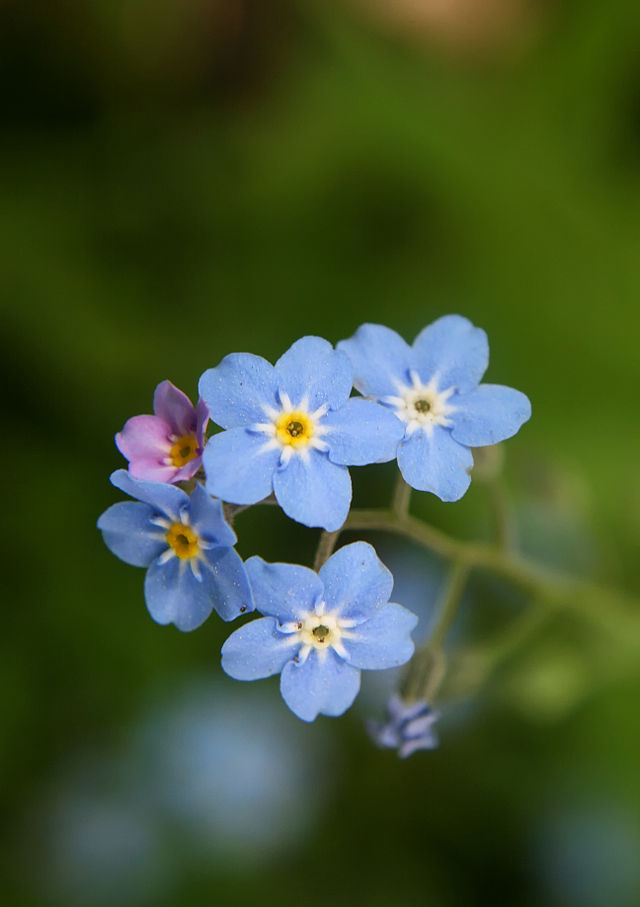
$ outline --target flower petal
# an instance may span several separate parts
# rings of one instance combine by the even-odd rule
[[[158,384],[154,392],[153,405],[155,414],[169,426],[172,433],[178,436],[195,433],[196,427],[196,418],[194,408],[188,396],[169,381],[165,380]]]
[[[222,504],[219,500],[211,498],[200,484],[196,485],[189,499],[189,516],[192,527],[207,541],[214,542],[218,545],[227,546],[233,546],[237,540],[237,536],[225,520]]]
[[[499,385],[482,384],[469,393],[455,398],[455,410],[450,417],[453,422],[452,437],[460,443],[471,446],[485,446],[497,443],[513,436],[531,416],[531,403],[526,395],[512,388]]]
[[[97,527],[103,534],[104,541],[111,552],[126,563],[133,566],[146,567],[167,548],[165,534],[160,529],[149,522],[154,513],[154,509],[145,503],[133,502],[120,502],[109,507],[99,518]]]
[[[237,428],[265,420],[264,404],[276,408],[277,404],[274,392],[273,377],[273,366],[262,357],[247,353],[235,353],[226,356],[217,367],[209,369],[201,376],[199,383],[199,393],[208,406],[212,420],[225,429]]]
[[[288,635],[277,631],[277,621],[269,616],[249,622],[231,634],[222,647],[221,654],[222,669],[233,679],[247,681],[261,679],[280,673],[285,666],[295,655],[301,644],[295,635]]]
[[[405,434],[405,426],[391,411],[376,403],[360,398],[351,398],[337,410],[330,412],[322,421],[322,426],[331,429],[326,436],[331,461],[340,465],[363,465],[386,462],[395,458],[398,444]]]
[[[205,556],[208,569],[202,571],[203,581],[207,589],[214,608],[220,617],[226,622],[234,619],[243,613],[248,613],[254,610],[253,599],[247,575],[241,558],[233,548],[227,547],[220,547],[207,552]]]
[[[277,618],[281,623],[299,619],[302,613],[313,609],[314,605],[323,597],[323,585],[317,574],[307,567],[284,563],[267,563],[257,555],[246,560],[245,567],[252,589],[256,609],[262,613]]]
[[[409,370],[414,367],[412,349],[401,336],[391,329],[382,325],[366,323],[362,325],[350,339],[341,341],[337,344],[337,348],[347,354],[353,366],[354,374],[354,385],[362,394],[378,397],[397,393],[397,382],[409,383]]]
[[[478,384],[487,368],[489,357],[489,348],[486,334],[482,329],[474,327],[468,319],[458,315],[448,315],[437,320],[422,331],[415,340],[413,347],[416,367],[422,380],[427,383],[435,373],[439,373],[439,389],[446,389],[454,385],[462,393],[468,392]]]
[[[448,430],[440,426],[434,426],[428,434],[419,429],[398,447],[398,464],[405,481],[415,489],[435,493],[442,501],[457,501],[464,495],[471,481],[468,471],[473,465],[473,458],[470,450],[455,441]]]
[[[145,458],[137,458],[130,461],[128,472],[131,477],[139,481],[172,484],[182,480],[181,470],[176,469],[174,465],[167,465],[157,459]],[[191,462],[187,465],[191,466]]]
[[[281,693],[286,704],[298,717],[307,722],[313,721],[319,713],[334,717],[343,714],[352,704],[356,697],[360,687],[360,672],[341,659],[330,649],[322,659],[314,649],[303,663],[288,662],[282,670],[280,686]]]
[[[126,422],[121,432],[117,433],[115,437],[116,446],[126,459],[131,460],[142,459],[156,461],[160,463],[169,452],[172,444],[169,439],[170,427],[166,422],[157,416],[149,415],[139,415],[131,418]]]
[[[110,475],[110,480],[113,485],[125,493],[151,506],[156,510],[169,516],[173,519],[177,519],[181,507],[188,503],[188,496],[182,490],[175,486],[159,482],[146,482],[135,479],[125,470],[121,469],[114,472]]]
[[[348,399],[352,386],[352,370],[350,361],[344,353],[337,350],[325,339],[313,336],[305,336],[294,343],[277,361],[274,368],[275,380],[278,391],[288,395],[294,407],[305,401],[312,412],[325,403],[332,409],[338,407]]]
[[[214,604],[207,584],[196,579],[187,561],[174,557],[165,563],[161,563],[157,560],[152,563],[147,572],[145,579],[144,590],[147,607],[153,619],[162,626],[173,622],[181,631],[190,631],[200,626],[210,614]]]
[[[203,459],[206,475],[206,488],[209,493],[223,500],[238,504],[253,504],[267,497],[272,492],[272,479],[280,458],[280,449],[265,449],[269,440],[265,434],[253,433],[241,428],[235,428],[212,436],[208,441],[203,454]]]
[[[204,447],[205,439],[205,434],[209,420],[209,408],[203,399],[199,397],[196,408],[196,440],[199,448],[202,449]]]
[[[371,618],[363,622],[343,636],[342,641],[347,652],[349,663],[358,669],[385,669],[404,664],[413,656],[414,646],[410,634],[417,624],[418,620],[417,615],[400,605],[394,603],[385,605]]]
[[[388,602],[393,586],[393,575],[382,563],[371,545],[362,541],[358,541],[341,548],[329,558],[319,571],[319,577],[324,587],[324,594],[328,610],[338,609],[342,617],[363,621],[371,617],[380,607]]]
[[[326,455],[315,450],[310,450],[308,458],[304,459],[300,456],[294,455],[286,467],[276,471],[273,477],[273,487],[277,501],[288,516],[298,522],[311,527],[321,527],[332,532],[342,526],[348,514],[352,493],[350,476],[346,467],[331,463]]]

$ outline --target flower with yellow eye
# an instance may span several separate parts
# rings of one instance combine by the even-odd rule
[[[174,483],[192,478],[201,466],[208,416],[207,406],[200,399],[195,409],[189,398],[169,381],[165,380],[156,386],[153,402],[154,415],[141,415],[130,418],[115,438],[117,447],[129,462],[129,473],[138,480]]]
[[[148,568],[144,588],[147,607],[154,620],[161,624],[173,623],[182,631],[193,630],[204,622],[214,608],[225,622],[253,609],[253,599],[242,560],[233,548],[237,538],[225,520],[220,501],[212,500],[199,483],[190,496],[171,484],[136,481],[124,470],[117,470],[110,478],[114,485],[138,500],[116,503],[101,515],[98,524],[107,547],[119,558],[129,564]]]
[[[208,491],[223,500],[242,505],[253,504],[273,494],[287,515],[306,525],[336,530],[345,522],[351,500],[351,484],[348,466],[393,460],[404,429],[397,417],[384,407],[361,398],[351,398],[352,370],[348,357],[322,338],[309,336],[296,341],[274,365],[259,356],[243,353],[226,356],[218,366],[204,372],[198,386],[215,422],[225,430],[209,439],[203,457]]]
[[[227,639],[222,649],[222,668],[236,680],[256,680],[280,673],[280,690],[286,705],[303,721],[312,721],[320,714],[338,716],[349,708],[359,691],[361,669],[388,669],[406,663],[415,650],[410,635],[418,620],[415,614],[398,604],[389,603],[394,578],[379,560],[372,546],[364,542],[355,542],[342,548],[330,557],[318,573],[302,566],[287,564],[270,564],[257,557],[249,558],[246,566],[257,610],[265,616],[238,629]]]

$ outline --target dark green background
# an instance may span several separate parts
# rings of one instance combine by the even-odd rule
[[[142,866],[118,856],[105,864],[91,848],[67,846],[57,823],[80,789],[109,804],[138,787],[149,755],[131,755],[138,725],[151,710],[161,728],[164,705],[194,677],[240,702],[245,689],[222,679],[217,654],[228,629],[214,618],[192,635],[154,625],[144,609],[141,572],[120,564],[103,548],[94,520],[119,495],[108,485],[108,473],[122,464],[111,438],[130,415],[149,411],[154,386],[167,376],[193,396],[200,373],[230,351],[253,351],[273,360],[302,334],[317,333],[336,343],[366,320],[388,324],[409,339],[436,316],[459,311],[487,330],[493,351],[488,380],[521,388],[531,396],[534,418],[507,447],[507,475],[527,552],[618,587],[637,590],[639,513],[640,69],[637,55],[640,21],[635,0],[532,5],[531,30],[482,53],[389,34],[355,4],[300,2],[10,2],[0,4],[2,370],[6,401],[4,469],[10,491],[2,523],[6,587],[0,647],[0,778],[7,832],[2,844],[7,904],[283,904],[573,905],[631,907],[639,901],[640,661],[574,619],[559,621],[443,723],[441,748],[403,763],[369,745],[358,711],[302,729],[285,715],[281,740],[314,752],[313,772],[297,790],[296,809],[305,812],[305,784],[314,805],[308,825],[285,844],[237,845],[228,859],[204,834],[196,857],[160,809],[153,823],[161,841]],[[238,521],[241,553],[308,563],[317,537],[274,511],[245,514]],[[483,487],[476,481],[462,503],[446,506],[420,495],[419,512],[461,537],[485,536],[491,529]],[[509,593],[477,577],[462,633],[491,633],[511,618]],[[394,480],[392,467],[373,467],[355,476],[359,503],[383,504]],[[280,714],[276,685],[262,692]]]

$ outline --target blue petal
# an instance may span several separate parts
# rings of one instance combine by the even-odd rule
[[[326,454],[311,449],[307,462],[300,456],[294,455],[286,467],[275,472],[273,479],[273,487],[277,501],[288,516],[298,522],[311,527],[321,527],[329,531],[337,530],[343,525],[348,514],[352,493],[350,476],[346,467],[331,463]]]
[[[205,556],[208,569],[202,569],[202,577],[210,598],[217,613],[226,622],[234,619],[243,613],[248,613],[254,610],[253,599],[247,575],[241,558],[233,548],[227,547],[222,547],[206,552]]]
[[[336,347],[347,354],[353,366],[354,374],[354,385],[362,394],[376,397],[397,394],[397,382],[409,383],[409,371],[414,367],[412,350],[403,338],[390,328],[380,325],[367,323],[362,325],[350,339],[339,342]]]
[[[156,560],[148,569],[145,579],[144,590],[147,607],[153,619],[162,626],[173,622],[179,630],[188,631],[195,629],[205,621],[211,612],[214,603],[210,595],[207,584],[196,579],[187,561],[174,557],[162,565]]]
[[[238,504],[253,504],[267,497],[272,492],[272,478],[280,457],[280,449],[264,450],[269,439],[266,434],[249,432],[239,427],[213,436],[208,440],[203,453],[203,462],[206,474],[206,488],[209,493],[223,500]]]
[[[434,426],[429,434],[419,429],[398,447],[398,464],[406,482],[415,489],[435,493],[442,501],[457,501],[464,495],[471,481],[468,471],[473,465],[473,458],[470,450],[456,442],[452,437],[450,431],[440,426]]]
[[[331,408],[339,407],[349,396],[352,386],[352,369],[348,357],[342,352],[335,350],[329,342],[319,337],[305,336],[294,343],[280,358],[275,365],[275,379],[278,390],[287,394],[295,407],[307,398],[309,410],[313,411],[325,403]]]
[[[196,485],[189,499],[189,516],[191,525],[205,540],[213,542],[223,546],[233,546],[237,540],[236,534],[226,522],[221,502],[211,498],[200,484]]]
[[[258,556],[246,560],[245,567],[252,589],[256,609],[266,615],[272,616],[283,622],[298,620],[304,612],[312,610],[323,594],[323,585],[317,574],[309,568],[297,565],[282,563],[268,563]]]
[[[289,708],[301,719],[308,722],[312,721],[320,714],[335,716],[343,714],[352,704],[359,690],[360,684],[360,672],[339,658],[333,650],[328,650],[322,659],[313,649],[304,663],[289,662],[282,670],[280,688],[283,699]]]
[[[277,621],[269,616],[249,622],[231,634],[224,644],[221,651],[221,662],[223,670],[234,679],[245,681],[261,679],[280,673],[287,663],[292,660],[301,645],[295,634],[287,635],[277,631]]]
[[[363,465],[386,462],[395,458],[398,444],[405,434],[405,426],[391,411],[376,403],[359,398],[351,398],[343,406],[327,415],[322,421],[322,426],[331,429],[323,438],[329,446],[329,457],[333,463],[343,465]]]
[[[188,502],[188,496],[178,487],[161,482],[151,482],[136,480],[124,468],[111,473],[110,480],[113,485],[127,494],[153,507],[155,511],[165,514],[173,519],[177,519],[182,506]]]
[[[417,369],[422,380],[427,383],[435,373],[439,374],[439,389],[446,389],[454,385],[463,393],[470,391],[478,384],[487,368],[489,357],[487,334],[481,329],[475,327],[468,319],[458,315],[449,315],[439,319],[424,329],[415,340],[413,348]]]
[[[209,369],[201,376],[199,383],[199,393],[209,407],[211,420],[225,429],[240,427],[265,420],[264,404],[275,408],[276,404],[273,380],[273,366],[262,357],[247,353],[234,353],[225,357],[217,367]]]
[[[413,656],[414,646],[410,634],[417,624],[418,620],[417,616],[407,609],[397,604],[386,604],[372,618],[358,625],[341,639],[348,654],[348,662],[355,667],[362,669],[386,669],[404,664]]]
[[[98,529],[103,533],[103,539],[109,550],[126,563],[133,566],[146,567],[168,547],[166,540],[166,532],[149,522],[155,511],[147,504],[135,502],[120,502],[109,507],[100,517],[97,524]]]
[[[366,542],[358,541],[341,548],[329,558],[319,571],[319,577],[324,587],[324,595],[328,610],[339,609],[339,613],[344,617],[361,621],[370,618],[380,607],[388,602],[393,586],[393,576],[379,559],[373,547]]]
[[[531,416],[531,403],[526,395],[509,387],[497,385],[483,384],[467,394],[455,397],[455,410],[450,417],[453,422],[452,437],[460,443],[471,446],[485,446],[497,443],[513,436]]]

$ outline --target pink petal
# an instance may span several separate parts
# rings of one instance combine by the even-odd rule
[[[171,445],[169,438],[170,428],[164,421],[156,416],[146,415],[134,416],[127,421],[123,429],[115,437],[116,444],[121,453],[130,461],[142,458],[160,461],[168,455]]]

